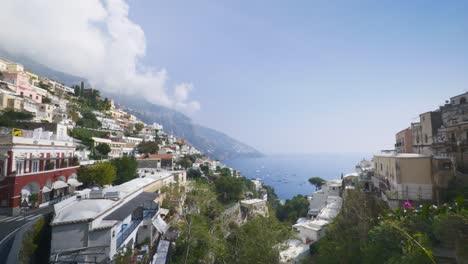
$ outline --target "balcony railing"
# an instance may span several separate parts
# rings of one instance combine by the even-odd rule
[[[143,219],[152,219],[155,214],[156,214],[157,210],[158,209],[145,209],[143,212]]]
[[[117,248],[119,248],[122,244],[132,233],[136,228],[142,221],[141,218],[140,220],[132,221],[132,223],[124,230],[119,233],[117,237]]]

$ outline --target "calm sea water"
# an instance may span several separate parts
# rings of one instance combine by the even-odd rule
[[[265,184],[273,187],[280,199],[289,199],[298,194],[310,195],[316,188],[308,183],[308,179],[312,177],[320,177],[327,180],[334,179],[340,179],[342,173],[353,172],[355,165],[364,158],[371,159],[370,153],[347,153],[343,154],[333,153],[315,153],[313,154],[273,155],[257,158],[239,159],[224,161],[225,164],[235,169],[240,171],[242,175],[248,178],[261,178]]]

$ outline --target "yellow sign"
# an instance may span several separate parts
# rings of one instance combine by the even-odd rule
[[[23,135],[23,131],[20,129],[18,129],[14,128],[13,131],[13,136],[20,137],[24,136]]]

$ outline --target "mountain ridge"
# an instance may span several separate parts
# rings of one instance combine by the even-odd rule
[[[165,130],[185,139],[192,144],[198,149],[209,156],[221,160],[232,159],[246,157],[259,157],[264,155],[254,148],[235,139],[222,132],[194,123],[189,117],[178,111],[146,101],[142,104],[142,99],[136,96],[126,96],[115,102],[124,106],[126,111],[133,114],[146,123],[151,123],[156,122],[164,126]],[[116,97],[111,95],[111,97]]]
[[[184,138],[199,150],[211,157],[220,160],[224,160],[245,157],[259,157],[264,155],[254,148],[235,139],[222,132],[195,123],[187,116],[179,111],[149,102],[145,99],[137,96],[126,96],[122,97],[112,93],[101,91],[102,94],[113,99],[125,109],[136,116],[144,122],[150,124],[156,122],[164,126],[164,129],[178,137]],[[48,78],[59,81],[69,86],[78,84],[82,81],[88,83],[86,79],[53,69],[26,57],[13,55],[0,49],[0,57],[22,64],[27,70]]]

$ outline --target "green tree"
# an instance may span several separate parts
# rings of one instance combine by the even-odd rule
[[[316,190],[322,189],[321,188],[326,182],[325,180],[319,177],[313,177],[308,180],[310,184],[314,185],[316,188]]]
[[[201,177],[202,175],[201,171],[200,170],[191,168],[187,172],[187,178],[192,179],[197,179]]]
[[[231,176],[227,176],[225,177],[219,177],[221,178],[215,180],[215,186],[216,192],[218,196],[219,201],[226,204],[231,202],[240,200],[241,199],[244,187],[243,182],[240,178],[236,178]]]
[[[116,169],[112,163],[108,162],[101,162],[92,165],[88,167],[82,167],[78,168],[78,180],[82,182],[88,186],[96,184],[102,185],[100,186],[111,184],[115,180],[116,176]]]
[[[210,185],[201,183],[194,183],[190,191],[186,193],[187,197],[185,203],[186,209],[179,227],[180,234],[176,242],[176,246],[171,255],[171,263],[226,263],[226,243],[223,231],[222,222],[220,218],[221,214],[223,208],[217,200],[216,195],[212,190]],[[175,196],[176,199],[172,198],[171,201],[175,201],[179,196]],[[164,199],[163,206],[166,200]]]
[[[336,217],[332,223],[328,225],[326,236],[320,240],[318,247],[317,263],[361,263],[364,256],[362,249],[367,244],[368,238],[368,234],[371,229],[377,222],[377,217],[383,213],[386,208],[384,203],[373,196],[359,191],[349,191],[343,203],[340,214]]]
[[[90,111],[86,111],[82,113],[82,117],[83,116],[79,121],[78,119],[77,125],[83,127],[96,129],[101,127],[101,122],[97,120],[95,114]]]
[[[50,217],[41,217],[37,222],[33,224],[32,228],[24,233],[19,256],[19,263],[25,263],[23,264],[34,263],[40,263],[40,261],[46,259],[47,261],[49,256],[45,258],[43,252],[39,252],[42,250],[47,250],[48,248],[44,246],[47,242],[51,242],[46,240],[50,238],[50,230],[49,223]]]
[[[159,148],[158,144],[154,141],[144,141],[140,143],[136,146],[137,153],[148,155],[150,154],[154,154],[158,152]]]
[[[132,248],[125,248],[125,252],[123,247],[116,252],[113,262],[113,263],[118,264],[127,264],[132,262],[133,256],[133,252]]]
[[[136,123],[134,126],[134,129],[137,135],[144,127],[144,124],[140,123]]]
[[[74,90],[74,95],[78,97],[82,94],[80,94],[81,89],[80,85],[75,85],[72,87]]]
[[[137,162],[134,156],[125,156],[111,160],[112,165],[113,164],[116,169],[116,178],[114,183],[116,184],[120,184],[131,180],[137,177]]]
[[[81,140],[83,144],[91,148],[94,144],[94,142],[92,139],[92,137],[104,138],[106,136],[107,132],[97,131],[84,128],[77,128],[77,127],[72,130],[72,137]]]
[[[274,216],[266,217],[257,216],[242,226],[237,228],[234,227],[231,234],[228,238],[229,256],[227,263],[279,263],[279,249],[275,246],[291,237],[291,232],[289,227],[279,222]]]
[[[95,148],[95,150],[99,152],[99,154],[104,155],[102,156],[107,156],[108,154],[109,152],[110,154],[111,149],[109,145],[104,143],[102,143],[98,144]]]
[[[186,169],[190,168],[191,166],[192,168],[192,163],[190,159],[188,157],[184,157],[184,158],[177,162],[177,164],[181,166]]]
[[[231,172],[230,168],[225,167],[220,169],[221,176],[225,177],[232,176],[231,173]]]
[[[204,175],[208,177],[209,176],[211,175],[211,171],[209,166],[205,164],[201,164],[200,166],[200,170],[204,173]]]
[[[32,120],[33,116],[31,113],[23,112],[17,112],[13,110],[6,110],[2,112],[0,112],[0,126],[13,128],[11,127],[16,127],[16,121]]]
[[[371,229],[369,233],[369,239],[363,249],[363,263],[413,263],[435,263],[430,252],[426,248],[428,244],[428,238],[420,233],[411,236],[407,231],[397,225],[400,224],[392,220],[390,221],[382,221]]]
[[[277,209],[281,204],[280,205],[280,200],[275,192],[274,188],[270,186],[266,185],[263,187],[266,189],[268,200],[269,205],[276,211]]]
[[[435,217],[432,225],[436,239],[444,244],[446,247],[455,249],[455,251],[461,259],[468,260],[468,210],[464,209],[457,212],[450,212],[446,214],[442,214]]]
[[[306,196],[301,195],[297,195],[290,200],[289,199],[285,201],[284,205],[278,205],[276,212],[277,216],[280,221],[285,222],[292,224],[296,222],[298,218],[302,217],[306,217],[309,209],[309,203]]]

